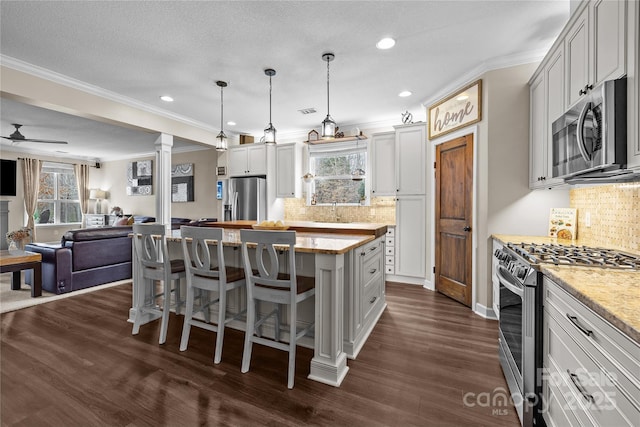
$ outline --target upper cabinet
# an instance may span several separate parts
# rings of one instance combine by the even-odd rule
[[[396,192],[396,166],[395,162],[396,154],[395,145],[396,143],[395,132],[386,132],[373,135],[371,141],[371,168],[372,172],[371,187],[371,193],[373,197],[388,196],[395,196]]]
[[[276,146],[276,197],[281,198],[289,198],[300,197],[301,193],[301,158],[302,148],[301,144],[295,143],[290,143],[286,144],[280,144]]]
[[[246,146],[235,147],[228,150],[228,162],[229,176],[231,177],[255,175],[267,175],[266,146],[263,144],[246,144]]]
[[[638,63],[638,6],[636,1],[623,1],[594,0],[582,2],[530,80],[530,174],[529,185],[532,189],[549,188],[563,184],[562,180],[552,178],[552,158],[553,150],[552,123],[591,90],[604,81],[616,79],[627,75],[628,93],[628,133],[629,137],[628,166],[640,168],[640,143],[638,139],[638,85],[637,81]]]
[[[567,93],[567,107],[572,105],[576,102],[592,88],[604,81],[618,78],[624,76],[626,72],[626,54],[625,50],[627,30],[627,1],[596,0],[585,3],[576,13],[577,18],[571,23],[564,39],[567,61],[566,83]]]
[[[627,82],[628,106],[628,110],[627,114],[628,120],[628,146],[627,157],[628,167],[640,170],[640,61],[640,4],[636,1],[631,1],[628,6],[628,31],[627,60],[629,65]]]
[[[426,195],[426,189],[425,173],[426,167],[426,128],[424,123],[420,123],[411,125],[395,126],[395,147],[396,161],[395,165],[396,185],[396,195]]]

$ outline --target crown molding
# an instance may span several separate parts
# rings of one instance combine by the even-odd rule
[[[447,85],[442,88],[436,93],[423,101],[422,106],[427,108],[437,101],[444,98],[465,85],[477,79],[483,74],[490,71],[505,68],[526,64],[541,62],[549,49],[539,49],[532,51],[518,53],[511,55],[493,58],[483,62]]]
[[[213,127],[208,124],[152,106],[114,92],[64,75],[42,67],[37,66],[15,58],[0,54],[0,65],[46,80],[116,102],[123,104],[129,107],[133,108],[162,117],[173,120],[214,133],[219,132],[219,129]]]

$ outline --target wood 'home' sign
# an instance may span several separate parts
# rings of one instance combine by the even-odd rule
[[[481,112],[482,98],[482,80],[477,80],[448,97],[440,101],[429,107],[429,139],[433,139],[474,123],[479,122],[482,118]]]

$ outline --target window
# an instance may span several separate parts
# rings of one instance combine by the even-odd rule
[[[367,144],[355,142],[321,144],[309,146],[309,168],[314,177],[308,193],[308,205],[314,202],[319,205],[342,204],[355,204],[368,203],[369,186],[368,179]],[[357,181],[352,179],[353,174],[358,168],[366,171],[362,179]]]
[[[81,223],[82,219],[75,173],[72,165],[46,162],[43,165],[39,183],[39,190],[37,207],[33,217],[36,224],[54,224]]]

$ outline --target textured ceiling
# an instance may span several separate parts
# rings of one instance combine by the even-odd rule
[[[214,81],[226,80],[224,120],[238,123],[233,127],[225,126],[226,131],[260,136],[268,121],[268,79],[262,70],[273,67],[277,73],[273,78],[273,123],[281,136],[317,128],[326,114],[326,63],[321,60],[322,52],[331,51],[337,56],[331,64],[331,115],[345,129],[358,124],[399,120],[401,111],[410,110],[417,121],[426,119],[422,103],[481,64],[507,57],[548,50],[568,18],[569,1],[519,1],[196,1],[52,1],[42,2],[0,1],[0,54],[94,85],[216,131],[220,126],[220,92]],[[90,137],[91,120],[70,118],[65,122],[57,112],[48,121],[46,111],[2,99],[1,135],[11,134],[13,121],[32,125],[21,129],[28,138],[62,138],[73,142],[64,148],[72,155],[87,148],[83,141]],[[109,135],[110,126],[102,124],[93,129],[95,138],[131,138],[141,142],[124,146],[124,154],[151,147],[155,136],[124,129]],[[393,36],[398,42],[392,50],[380,51],[374,45],[383,36]],[[70,130],[76,119],[86,136],[82,139]],[[173,95],[175,102],[168,104],[158,100],[161,94]],[[302,115],[298,109],[316,107],[316,114]],[[414,93],[410,98],[397,97],[405,89]],[[106,158],[109,154],[95,153]]]

